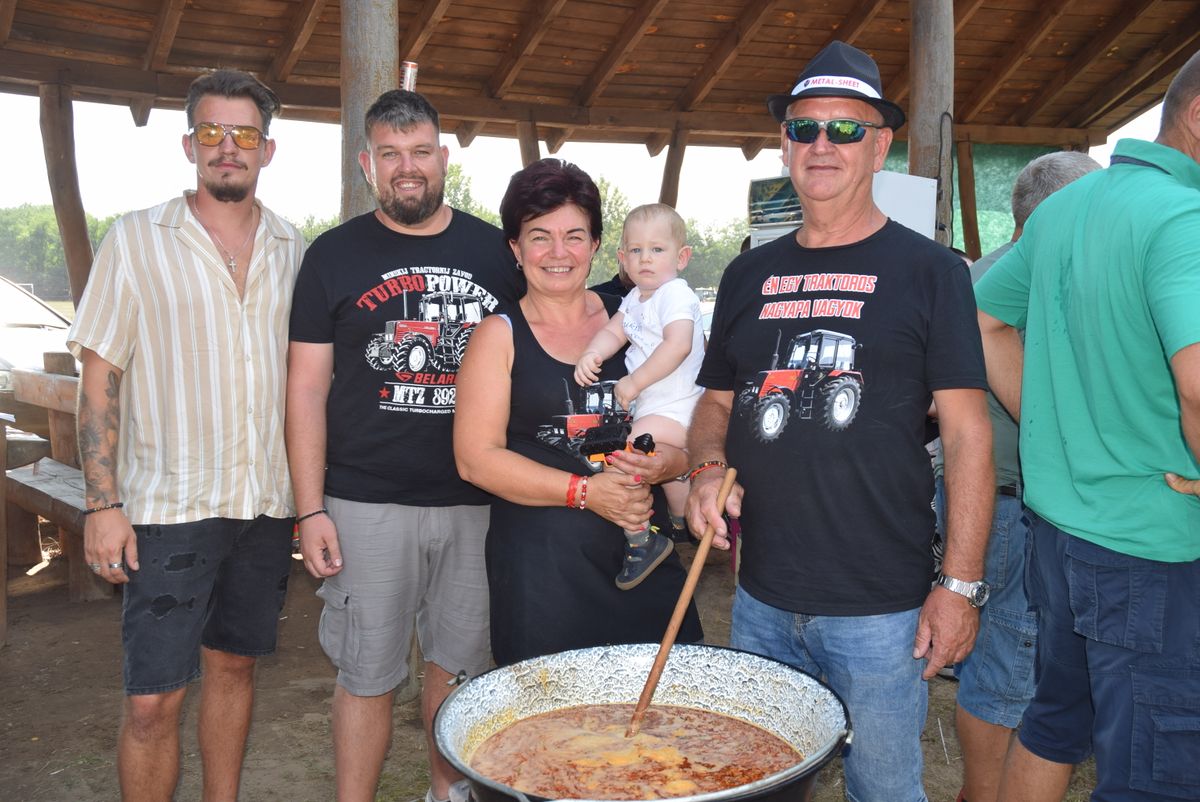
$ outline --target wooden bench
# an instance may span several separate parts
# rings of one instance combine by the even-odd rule
[[[0,484],[0,645],[5,641],[7,632],[7,574],[9,565],[34,565],[42,561],[39,516],[59,526],[60,543],[68,561],[69,597],[75,601],[113,598],[113,587],[88,569],[83,553],[83,526],[84,482],[79,466],[75,430],[75,407],[79,378],[51,371],[74,372],[74,362],[69,354],[46,354],[47,371],[13,370],[13,384],[16,401],[48,409],[51,456],[22,467],[7,469],[7,439],[4,426],[0,426],[0,459],[5,469],[5,481]]]

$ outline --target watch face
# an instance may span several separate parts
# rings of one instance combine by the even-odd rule
[[[971,603],[976,607],[982,607],[988,599],[990,594],[990,588],[986,583],[980,582],[973,587],[970,598]]]

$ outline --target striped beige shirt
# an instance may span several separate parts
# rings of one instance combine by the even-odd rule
[[[214,518],[251,519],[261,514],[289,518],[294,510],[284,443],[284,418],[289,309],[305,244],[294,226],[258,204],[261,213],[243,299],[205,230],[188,207],[186,193],[159,206],[128,214],[116,221],[98,250],[87,286],[68,337],[68,346],[78,358],[85,347],[124,371],[120,387],[120,432],[118,452],[118,488],[130,522],[136,524],[170,524]]]

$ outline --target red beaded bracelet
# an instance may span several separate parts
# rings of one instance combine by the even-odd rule
[[[697,475],[706,470],[717,467],[727,470],[728,466],[724,461],[718,460],[711,460],[702,462],[690,471],[687,476],[688,481],[694,480]]]
[[[586,509],[586,502],[588,483],[588,477],[582,476],[580,484],[580,491],[578,509],[582,510]]]

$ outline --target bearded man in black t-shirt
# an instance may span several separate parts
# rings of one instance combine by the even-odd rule
[[[905,114],[881,95],[878,68],[866,53],[836,41],[814,57],[790,92],[769,98],[768,107],[781,124],[782,157],[804,210],[804,225],[793,234],[739,255],[723,274],[708,349],[697,383],[707,388],[695,411],[688,439],[694,466],[688,519],[696,532],[712,522],[718,547],[729,546],[715,495],[727,463],[738,468],[738,481],[724,511],[740,517],[743,539],[731,634],[732,646],[776,658],[826,679],[848,706],[855,735],[845,763],[847,796],[855,800],[923,801],[921,739],[927,702],[926,680],[970,652],[978,626],[978,606],[986,600],[982,560],[992,514],[992,470],[984,363],[968,271],[953,252],[889,220],[872,200],[872,181]],[[932,589],[933,477],[924,442],[924,424],[931,401],[936,402],[945,452],[950,519],[943,572]]]
[[[300,546],[307,570],[324,581],[318,593],[325,603],[319,625],[320,643],[338,670],[332,714],[338,800],[373,800],[391,736],[393,693],[408,675],[408,657],[414,625],[425,662],[422,701],[430,764],[428,801],[467,797],[462,778],[435,750],[431,732],[432,718],[459,671],[475,676],[490,664],[488,595],[483,546],[489,518],[489,495],[459,478],[453,458],[452,432],[457,370],[474,327],[487,315],[519,298],[522,286],[511,251],[498,228],[443,203],[448,150],[439,143],[438,113],[421,94],[396,89],[380,96],[366,114],[366,148],[358,158],[379,206],[321,235],[310,247],[300,269],[291,314],[286,432],[288,457],[299,515]]]

